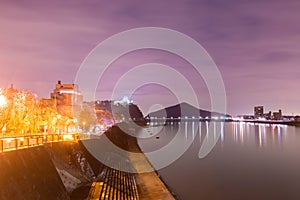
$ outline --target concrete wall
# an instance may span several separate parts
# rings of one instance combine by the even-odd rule
[[[67,189],[68,193],[72,193],[74,189],[82,185],[93,182],[93,177],[95,177],[94,171],[92,169],[85,154],[79,144],[75,142],[69,142],[65,141],[63,142],[51,143],[44,145],[51,158],[66,189]]]
[[[18,199],[69,199],[68,194],[60,178],[48,152],[46,150],[44,146],[37,147],[8,152],[0,153],[0,199],[2,200],[9,199],[7,200]]]

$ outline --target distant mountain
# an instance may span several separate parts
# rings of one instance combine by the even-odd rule
[[[185,103],[182,103],[172,106],[153,112],[149,113],[146,117],[147,118],[155,117],[160,118],[166,117],[167,118],[177,118],[182,117],[182,118],[186,117],[190,118],[194,117],[197,118],[200,116],[203,118],[209,117],[209,118],[213,116],[214,117],[228,117],[231,115],[228,115],[220,113],[212,112],[200,109],[197,108],[189,104],[184,102]]]

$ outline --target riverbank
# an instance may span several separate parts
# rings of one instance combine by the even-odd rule
[[[124,133],[118,126],[114,126],[108,131],[105,134],[114,144],[123,149],[127,151],[132,152],[139,153],[137,157],[135,154],[128,154],[128,158],[130,161],[134,169],[138,172],[149,171],[142,173],[135,173],[135,177],[137,185],[140,200],[141,199],[147,199],[152,200],[150,199],[160,200],[158,199],[167,200],[171,200],[175,199],[172,194],[164,183],[159,176],[145,155],[141,150],[137,142],[137,138]],[[133,131],[129,130],[129,126],[127,131]]]
[[[38,199],[42,198],[59,199],[86,199],[96,183],[103,188],[101,184],[105,185],[106,194],[113,195],[111,187],[117,192],[121,199],[135,197],[132,199],[174,199],[167,187],[159,177],[144,154],[139,147],[136,138],[125,133],[119,127],[115,126],[105,133],[105,134],[111,141],[124,150],[124,155],[119,155],[113,154],[113,151],[105,145],[110,142],[102,137],[74,142],[59,142],[46,144],[26,149],[21,149],[10,151],[0,153],[0,187],[1,185],[0,199]],[[101,153],[112,162],[120,162],[125,169],[112,169],[110,164],[104,165],[105,161],[98,157]],[[97,195],[103,194],[103,191],[96,191]],[[138,153],[133,156],[127,152],[133,152]],[[134,131],[129,126],[127,131]],[[148,173],[134,173],[143,171]]]
[[[272,120],[246,119],[225,119],[227,120],[219,119],[198,119],[194,118],[184,119],[179,119],[175,118],[177,119],[160,119],[148,120],[147,123],[154,123],[150,125],[152,126],[156,126],[167,125],[171,123],[188,122],[242,122],[258,124],[276,124],[280,125],[297,126],[297,127],[300,126],[300,121],[290,121],[276,120]]]
[[[70,199],[69,196],[72,190],[80,185],[91,181],[87,175],[89,175],[81,171],[77,165],[76,158],[72,155],[81,153],[77,143],[71,142],[58,142],[56,143],[51,143],[24,149],[20,149],[12,151],[2,152],[0,154],[0,199],[60,199],[65,200]]]
[[[298,126],[296,127],[300,126],[300,121],[289,121],[273,120],[248,120],[244,119],[246,120],[231,120],[234,122],[244,122],[258,124],[272,124],[283,125],[294,126]]]

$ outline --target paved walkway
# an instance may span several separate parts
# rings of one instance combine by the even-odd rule
[[[175,199],[171,194],[155,172],[152,172],[148,173],[136,174],[136,179],[138,187],[138,191],[140,199],[159,200],[173,200]]]
[[[113,163],[119,159],[114,159],[111,154],[108,158],[112,163],[108,166],[113,166],[115,165],[120,166],[115,169],[132,169],[128,171],[143,172],[147,173],[129,173],[123,172],[116,170],[112,170],[114,173],[107,173],[112,169],[105,170],[103,172],[105,177],[110,177],[109,179],[115,180],[113,182],[107,181],[108,179],[104,179],[103,183],[94,184],[95,188],[94,187],[95,192],[91,191],[88,199],[94,199],[93,197],[104,199],[117,199],[121,196],[117,195],[113,195],[111,192],[107,193],[102,191],[106,188],[103,186],[107,183],[110,187],[109,191],[115,191],[114,188],[119,188],[117,193],[121,192],[125,195],[120,199],[127,199],[156,200],[173,200],[175,199],[162,181],[158,176],[145,155],[138,146],[136,138],[128,135],[121,130],[117,127],[113,127],[106,135],[117,145],[127,151],[131,152],[135,152],[137,154],[130,154],[130,153],[122,155],[121,157],[124,157],[124,161],[127,160],[125,163]],[[118,174],[122,174],[119,178],[115,179],[115,177],[118,177]],[[122,187],[119,185],[125,185]]]
[[[158,176],[157,174],[153,168],[144,154],[140,153],[139,156],[130,156],[129,158],[133,166],[136,170],[137,172],[140,171],[149,171],[151,172],[143,173],[139,173],[135,174],[136,181],[139,195],[140,199],[153,200],[173,200],[175,199],[162,181]]]

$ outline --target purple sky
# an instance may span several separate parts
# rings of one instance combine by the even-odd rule
[[[22,1],[2,0],[0,8],[0,87],[4,88],[13,83],[15,87],[29,90],[35,93],[40,97],[48,97],[58,78],[66,83],[74,81],[77,70],[84,59],[96,45],[113,34],[133,28],[149,26],[165,27],[179,31],[192,37],[204,47],[216,63],[223,77],[227,95],[227,109],[230,114],[252,113],[254,105],[265,105],[266,110],[276,110],[281,108],[284,114],[300,114],[300,95],[299,90],[300,64],[300,1],[292,0],[263,0],[257,1],[225,0],[155,1],[132,1],[122,0],[118,1],[96,0],[81,1],[77,0],[64,1],[58,0],[48,1],[32,0]],[[191,66],[182,59],[164,52],[152,50],[147,50],[140,52],[134,52],[122,57],[111,66],[104,79],[99,85],[97,96],[101,99],[109,98],[109,93],[120,76],[132,67],[142,63],[154,62],[163,63],[173,67],[188,78],[193,84],[200,100],[200,107],[209,109],[209,97],[206,87],[201,78],[195,76]],[[176,98],[165,88],[155,85],[141,87],[133,97],[137,104],[141,104],[144,111],[148,109],[150,105],[157,103],[164,105],[174,104]]]

